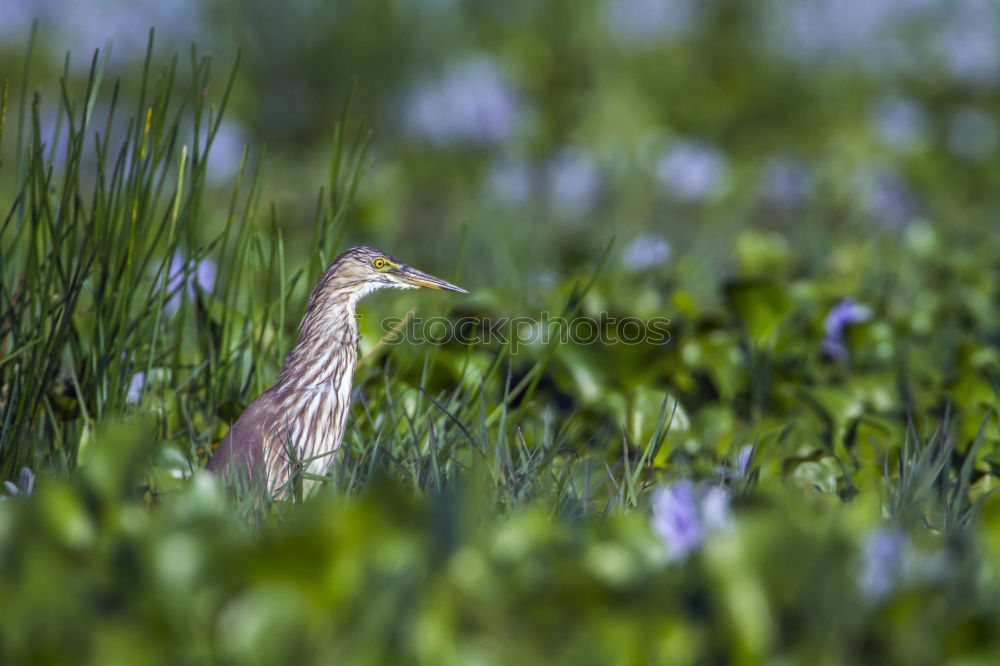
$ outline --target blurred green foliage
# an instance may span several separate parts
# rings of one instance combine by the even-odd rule
[[[556,513],[533,501],[499,517],[475,469],[443,493],[416,493],[384,478],[372,480],[360,494],[324,493],[301,505],[281,507],[262,524],[248,525],[217,481],[201,473],[150,508],[131,484],[134,463],[148,458],[149,431],[135,423],[107,427],[93,461],[65,479],[43,479],[34,495],[0,503],[0,589],[6,607],[0,647],[5,663],[401,663],[675,663],[789,661],[796,663],[941,663],[952,657],[987,664],[995,655],[997,543],[918,532],[910,556],[922,558],[891,596],[871,600],[860,586],[862,536],[881,523],[879,495],[870,489],[844,505],[801,493],[767,472],[779,457],[765,454],[760,460],[765,483],[737,503],[738,521],[709,539],[696,557],[680,564],[667,561],[642,512],[613,511],[601,518],[583,520]],[[978,520],[984,534],[997,534],[998,503],[992,500]]]

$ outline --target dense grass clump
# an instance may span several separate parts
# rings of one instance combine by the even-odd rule
[[[81,91],[65,76],[55,99],[29,93],[30,69],[16,86],[5,84],[0,118],[0,477],[11,480],[0,508],[0,663],[746,663],[989,662],[998,655],[1000,506],[997,500],[1000,297],[997,238],[988,233],[951,233],[917,223],[891,237],[852,238],[830,234],[830,264],[814,266],[773,234],[749,230],[734,237],[734,273],[702,287],[712,298],[696,296],[672,269],[637,273],[595,254],[580,275],[557,279],[544,293],[544,310],[556,320],[642,314],[653,301],[670,316],[670,338],[641,344],[544,344],[523,338],[479,344],[392,345],[376,317],[366,317],[349,432],[330,472],[313,495],[274,504],[251,489],[228,489],[201,470],[232,418],[277,375],[313,280],[351,234],[352,204],[368,162],[366,130],[334,127],[328,181],[317,197],[309,257],[294,268],[286,255],[277,209],[262,202],[266,176],[256,153],[245,149],[237,177],[223,189],[208,183],[210,152],[232,91],[232,73],[218,88],[210,57],[160,63],[151,45],[140,80],[111,82],[99,53]],[[447,301],[454,317],[507,317],[516,298],[499,286],[471,284],[472,298]],[[58,109],[54,127],[42,122],[49,108]]]

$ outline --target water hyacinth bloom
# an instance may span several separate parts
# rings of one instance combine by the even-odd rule
[[[726,530],[730,523],[730,496],[728,491],[720,486],[711,485],[704,488],[701,497],[701,517],[704,530],[708,533]]]
[[[32,494],[35,482],[35,474],[27,467],[23,467],[20,474],[17,484],[10,481],[5,481],[4,486],[8,494],[12,497],[23,496],[27,496]]]
[[[750,464],[755,447],[751,444],[748,444],[741,447],[737,455],[737,471],[741,476],[745,476],[750,471]]]
[[[766,42],[782,56],[797,63],[821,63],[844,57],[856,58],[861,64],[874,71],[885,71],[905,67],[917,55],[907,41],[900,39],[907,27],[926,19],[933,8],[933,0],[799,0],[793,3],[782,0],[772,0],[764,5],[768,14],[764,24],[768,33]]]
[[[891,97],[880,100],[873,109],[871,122],[874,130],[883,143],[891,147],[906,150],[914,149],[926,140],[929,129],[929,123],[927,115],[922,106],[910,99],[903,97]]]
[[[186,262],[180,252],[176,251],[171,259],[167,281],[167,291],[170,296],[165,306],[165,310],[168,314],[172,314],[180,308],[184,291],[190,296],[195,295],[195,285],[203,291],[210,292],[214,286],[217,270],[215,263],[210,259],[204,258],[195,263],[193,259]]]
[[[698,548],[709,534],[727,529],[731,522],[729,507],[730,497],[728,491],[718,486],[700,486],[690,481],[682,480],[658,489],[653,496],[652,528],[665,547],[668,559],[675,562],[686,559],[692,551]]]
[[[515,95],[493,60],[485,57],[474,57],[451,64],[440,77],[422,82],[414,88],[405,100],[404,125],[411,134],[440,145],[449,145],[458,143],[493,144],[509,138],[517,126],[519,114],[519,106]]]
[[[69,133],[68,124],[65,118],[58,114],[50,111],[43,111],[40,115],[38,145],[45,160],[51,156],[53,165],[65,165],[69,152]],[[35,147],[34,138],[31,136],[29,145],[33,151]]]
[[[747,480],[752,469],[751,464],[755,446],[752,444],[746,444],[738,450],[732,460],[718,466],[715,471],[722,477],[736,481]]]
[[[623,257],[627,268],[632,271],[643,271],[663,264],[669,259],[671,252],[671,244],[659,234],[647,233],[638,236],[626,247]]]
[[[45,10],[37,0],[14,0],[4,4],[4,20],[0,22],[0,43],[8,43],[17,40],[23,40],[24,36],[30,32],[32,22],[43,15]]]
[[[699,3],[695,0],[608,0],[604,10],[605,23],[612,37],[621,45],[644,44],[663,38],[678,37],[690,32],[695,25],[698,17]]]
[[[109,56],[113,64],[121,65],[142,57],[145,51],[150,27],[155,25],[157,41],[177,44],[203,41],[208,27],[203,19],[201,3],[196,0],[174,0],[170,2],[159,2],[155,0],[75,0],[71,3],[57,0],[8,0],[4,4],[0,26],[0,42],[16,39],[20,45],[35,18],[40,20],[43,35],[52,35],[51,39],[44,40],[55,57],[61,59],[68,51],[72,54],[71,64],[76,67],[89,67],[94,50],[111,43]]]
[[[929,66],[938,68],[957,82],[982,87],[993,87],[1000,78],[1000,6],[992,0],[954,0],[944,3],[926,0],[764,0],[763,41],[781,57],[796,64],[811,66],[849,60],[877,75],[919,74]],[[914,39],[915,34],[927,36]]]
[[[878,529],[867,536],[861,548],[861,571],[858,578],[858,585],[863,595],[870,600],[876,601],[885,597],[896,587],[902,578],[907,545],[905,536],[901,531],[893,529]]]
[[[866,213],[894,229],[902,228],[917,216],[918,205],[905,180],[895,169],[884,165],[874,164],[861,169],[855,176],[854,185]]]
[[[685,201],[699,201],[707,198],[719,187],[726,170],[726,158],[718,149],[706,143],[687,139],[681,139],[673,142],[656,165],[656,177],[660,184],[675,198]]]
[[[1000,8],[990,0],[956,0],[949,5],[935,36],[934,44],[946,70],[956,81],[981,87],[993,87],[1000,76],[1000,31],[997,26],[1000,19]]]
[[[238,172],[243,156],[244,148],[247,142],[244,128],[238,123],[223,119],[216,132],[208,156],[206,176],[213,183],[224,183],[233,179]],[[205,127],[201,139],[201,146],[203,151],[209,128]]]
[[[591,208],[599,192],[601,180],[599,171],[593,159],[582,151],[575,149],[567,149],[560,152],[549,164],[547,170],[547,182],[549,199],[557,210],[570,215],[581,215]]]
[[[134,374],[130,380],[127,392],[126,401],[133,404],[139,402],[145,384],[146,374],[144,371],[139,371]]]
[[[869,320],[872,314],[871,308],[865,305],[859,304],[850,299],[844,299],[832,308],[824,320],[824,329],[825,335],[822,345],[823,350],[831,356],[837,359],[844,359],[849,355],[844,336],[845,329],[849,326]]]
[[[809,176],[805,166],[798,160],[787,157],[773,157],[766,162],[764,169],[761,184],[761,189],[763,197],[768,203],[785,208],[791,208],[800,205],[808,194],[809,186]]]

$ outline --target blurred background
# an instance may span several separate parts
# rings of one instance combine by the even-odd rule
[[[66,54],[73,85],[83,84],[95,49],[109,46],[110,75],[128,77],[142,67],[151,25],[162,59],[176,49],[184,66],[192,43],[211,54],[218,87],[241,52],[234,95],[212,151],[210,181],[224,192],[232,183],[244,145],[254,158],[267,152],[266,200],[273,200],[293,257],[306,253],[316,194],[324,179],[332,130],[354,85],[352,119],[365,118],[373,131],[372,167],[364,179],[346,236],[434,266],[450,260],[466,228],[468,257],[477,270],[476,286],[501,283],[524,294],[594,259],[613,235],[617,239],[614,261],[639,271],[655,268],[666,276],[672,259],[689,256],[675,276],[696,286],[730,269],[729,237],[747,228],[777,232],[791,243],[805,265],[826,261],[829,247],[820,229],[852,234],[900,234],[911,224],[979,224],[996,206],[998,130],[995,115],[1000,77],[1000,7],[989,0],[769,0],[751,3],[716,0],[569,0],[541,3],[519,0],[496,5],[455,0],[309,2],[204,2],[5,0],[0,30],[0,71],[18,73],[33,19],[40,21],[33,79],[54,106]]]

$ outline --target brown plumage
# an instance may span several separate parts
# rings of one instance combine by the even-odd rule
[[[377,289],[424,287],[466,293],[463,289],[438,278],[409,267],[383,252],[367,247],[354,247],[339,255],[321,277],[312,291],[299,331],[299,341],[288,355],[276,384],[255,399],[234,423],[208,464],[208,470],[254,483],[264,481],[269,492],[276,496],[286,495],[296,469],[323,475],[328,469],[343,438],[351,397],[353,376],[357,360],[358,325],[356,319],[356,304],[363,296]]]

